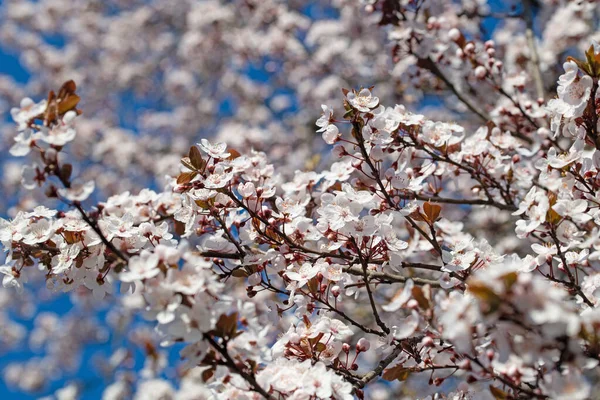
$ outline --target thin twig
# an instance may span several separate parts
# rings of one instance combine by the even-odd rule
[[[254,376],[254,375],[246,372],[236,364],[236,363],[231,357],[225,348],[220,346],[214,339],[214,338],[207,334],[204,334],[204,338],[211,346],[214,349],[225,359],[226,364],[229,368],[233,370],[245,380],[250,386],[252,391],[256,392],[260,394],[266,399],[274,399],[268,392],[259,385]]]
[[[370,304],[377,324],[386,334],[389,334],[390,330],[387,326],[381,319],[379,315],[369,283],[368,266],[367,262],[362,256],[360,249],[357,244],[354,238],[352,238],[352,242],[356,248],[357,255],[362,266],[363,273],[363,277]]]
[[[379,362],[379,364],[372,370],[364,375],[361,379],[356,385],[362,388],[368,384],[371,381],[381,374],[382,374],[385,368],[394,361],[403,350],[401,344],[397,344],[391,353]]]

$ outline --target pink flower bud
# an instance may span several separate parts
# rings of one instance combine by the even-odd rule
[[[421,344],[425,347],[433,347],[434,345],[434,341],[431,337],[427,336],[426,336],[422,339]]]
[[[362,339],[359,339],[356,345],[356,351],[359,352],[363,352],[368,351],[370,347],[370,343],[367,339],[363,338],[360,338]]]
[[[336,285],[331,288],[331,294],[335,297],[337,298],[341,293],[341,289],[340,287]]]
[[[467,371],[471,369],[471,364],[469,359],[465,358],[458,363],[458,367],[463,370],[467,370]]]

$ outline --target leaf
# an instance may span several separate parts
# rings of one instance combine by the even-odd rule
[[[587,62],[576,59],[570,56],[568,58],[567,56],[567,61],[570,61],[575,62],[580,69],[589,75],[591,75],[591,72],[589,66]]]
[[[308,279],[307,285],[310,292],[310,293],[315,294],[319,292],[320,286],[319,282],[318,281],[316,278],[316,277],[309,280]]]
[[[505,287],[506,290],[510,290],[510,289],[516,281],[518,277],[518,276],[517,272],[513,271],[503,276],[502,277]]]
[[[232,274],[234,277],[241,278],[245,278],[249,276],[250,274],[243,268],[239,268],[234,270],[233,270]]]
[[[189,183],[197,174],[196,170],[191,172],[184,172],[179,175],[177,179],[177,183],[181,185],[182,184]]]
[[[174,220],[174,222],[175,232],[179,235],[183,235],[185,232],[186,227],[185,224],[177,220]]]
[[[414,286],[412,289],[412,296],[417,302],[420,308],[424,310],[428,310],[430,307],[430,302],[426,295],[422,289],[422,288],[418,286]]]
[[[77,242],[79,240],[74,232],[67,231],[64,231],[62,234],[68,244],[73,244]]]
[[[321,159],[321,158],[320,154],[315,154],[309,159],[305,162],[305,166],[304,166],[306,170],[311,170],[316,169],[317,166]]]
[[[210,209],[211,208],[211,204],[210,200],[213,200],[211,199],[207,200],[209,201],[203,200],[196,200],[194,201],[201,209],[206,210]]]
[[[64,181],[69,181],[72,173],[73,168],[72,165],[67,163],[62,166],[60,172],[60,178]]]
[[[488,312],[492,312],[497,309],[500,304],[502,300],[493,290],[481,282],[476,281],[468,283],[468,291],[472,293],[476,297],[484,304],[488,306],[488,310],[483,310]]]
[[[504,400],[509,398],[508,395],[509,397],[508,393],[496,387],[490,385],[489,388],[490,391],[494,398],[498,400]]]
[[[189,150],[188,156],[191,164],[193,166],[192,170],[199,170],[203,168],[204,164],[200,150],[195,146],[191,146]]]
[[[276,242],[280,241],[282,239],[281,238],[277,231],[270,226],[267,226],[265,230],[265,233],[267,237]]]
[[[186,156],[187,157],[182,158],[181,160],[181,164],[187,168],[191,170],[194,170],[195,168],[192,164],[190,158]]]
[[[214,374],[216,369],[215,367],[211,367],[209,368],[204,370],[201,375],[203,382],[207,382]]]
[[[589,66],[589,70],[590,74],[591,75],[595,77],[597,72],[595,58],[594,46],[592,44],[587,51],[585,53],[586,59]]]
[[[224,338],[230,338],[234,336],[237,330],[238,315],[237,311],[233,313],[228,315],[222,314],[219,318],[217,322],[215,330],[217,335]]]
[[[323,352],[327,348],[326,344],[322,342],[318,342],[314,347],[314,350],[317,352]]]
[[[559,215],[553,208],[553,207],[557,202],[557,196],[554,192],[549,192],[548,198],[549,200],[549,208],[546,215],[546,220],[552,224],[555,225],[559,223],[562,220],[562,216]]]
[[[75,94],[76,89],[76,85],[73,80],[69,80],[62,85],[57,96],[57,106],[58,114],[63,114],[75,108],[80,101],[80,97]]]
[[[76,83],[72,80],[70,80],[62,84],[57,97],[60,99],[66,98],[65,97],[70,94],[74,94],[76,90]]]
[[[230,155],[228,158],[230,161],[235,159],[241,156],[241,154],[236,150],[232,148],[231,148],[226,151],[231,154]]]
[[[382,377],[388,381],[392,381],[396,380],[401,381],[405,381],[409,376],[412,370],[406,368],[399,364],[393,367],[384,370]]]
[[[67,97],[59,102],[57,106],[58,110],[58,114],[60,115],[64,114],[69,111],[75,109],[80,100],[79,96],[75,94],[72,94]]]
[[[432,225],[438,219],[441,211],[441,207],[437,204],[429,202],[425,202],[423,205],[423,210],[428,222]]]

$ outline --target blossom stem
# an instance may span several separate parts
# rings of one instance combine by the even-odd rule
[[[398,343],[394,348],[390,354],[380,361],[378,365],[372,370],[364,375],[356,384],[361,389],[378,376],[383,373],[384,369],[392,363],[403,351],[403,347]]]
[[[556,234],[555,228],[552,226],[549,233],[554,242],[556,246],[558,255],[562,262],[564,270],[567,275],[570,282],[570,286],[582,299],[587,305],[593,308],[595,304],[589,300],[589,299],[582,290],[569,268],[569,266],[565,256],[561,248],[561,244]]]
[[[355,246],[357,255],[362,266],[363,272],[363,277],[371,308],[377,324],[386,334],[390,334],[390,330],[387,326],[381,319],[379,315],[369,283],[368,265],[366,261],[363,257],[361,253],[360,249],[354,238],[352,238],[352,242]]]

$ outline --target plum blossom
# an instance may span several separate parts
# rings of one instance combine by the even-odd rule
[[[66,271],[72,267],[74,261],[80,252],[80,248],[76,245],[69,245],[65,244],[61,249],[60,255],[57,257],[56,262],[52,269],[53,273],[60,274]]]
[[[350,91],[346,96],[347,100],[351,106],[362,112],[368,112],[377,106],[379,102],[379,98],[372,95],[370,89],[362,89],[357,93],[354,91]]]
[[[0,272],[3,276],[2,284],[4,288],[15,288],[18,293],[22,293],[24,289],[23,283],[27,283],[27,279],[21,274],[15,268],[8,265],[0,266]]]
[[[132,257],[129,261],[127,272],[122,272],[118,278],[124,282],[131,282],[137,280],[149,279],[154,277],[160,273],[158,266],[159,259],[157,255],[148,251],[144,251],[138,256]]]
[[[10,112],[13,119],[16,124],[19,131],[23,131],[27,126],[28,122],[34,117],[38,115],[43,113],[47,106],[46,100],[43,100],[37,103],[36,103],[30,98],[26,97],[21,100],[19,108],[12,108]]]
[[[590,96],[593,83],[592,78],[587,75],[579,76],[578,72],[579,69],[575,62],[571,61],[563,63],[563,66],[565,73],[559,77],[557,91],[559,98],[570,107],[568,112],[564,116],[570,118],[581,116]]]
[[[206,139],[202,139],[200,143],[198,143],[199,147],[210,156],[217,159],[223,159],[229,157],[231,153],[227,153],[226,150],[227,147],[226,143],[211,143]]]
[[[333,109],[325,105],[322,105],[323,115],[316,121],[316,125],[320,128],[316,132],[322,132],[322,136],[327,144],[334,144],[339,136],[339,130],[336,125],[332,123],[333,119]]]
[[[579,222],[581,223],[586,222],[592,219],[590,215],[585,213],[588,207],[587,201],[583,199],[573,200],[559,199],[553,207],[551,208],[555,211],[560,215],[564,217],[569,217],[575,222]]]
[[[303,287],[308,281],[316,276],[323,268],[317,264],[305,263],[299,267],[297,271],[287,271],[286,276],[290,279],[298,282],[298,287]]]

